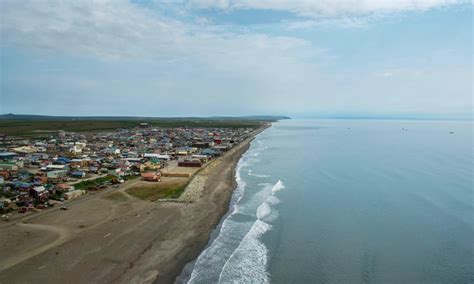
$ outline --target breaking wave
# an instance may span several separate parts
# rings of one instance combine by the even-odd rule
[[[253,172],[250,168],[248,171],[248,175],[260,178],[266,178],[270,177],[269,175],[261,174],[257,174],[253,173]]]
[[[231,282],[246,283],[269,283],[269,276],[267,272],[268,254],[267,246],[259,239],[268,231],[272,229],[272,222],[278,218],[278,212],[275,206],[280,202],[276,193],[285,187],[280,179],[275,184],[251,182],[249,186],[241,175],[243,168],[250,167],[257,162],[255,154],[267,148],[258,140],[256,145],[240,159],[237,166],[236,175],[237,186],[232,197],[231,208],[228,214],[219,226],[217,235],[197,259],[195,263],[187,283],[227,283]],[[254,174],[250,168],[247,175],[264,178],[270,176]]]
[[[279,203],[279,199],[274,194],[285,187],[280,180],[271,188],[271,194],[269,194],[265,201],[259,205],[256,211],[256,219],[249,231],[244,237],[238,246],[226,262],[219,276],[219,283],[239,282],[240,283],[269,283],[269,279],[267,271],[268,253],[266,246],[260,239],[263,235],[272,228],[271,222],[275,220],[278,215],[271,207]]]
[[[268,258],[267,255],[267,249],[263,243],[259,240],[262,235],[271,228],[271,225],[261,220],[256,220],[250,231],[245,236],[240,244],[225,264],[219,276],[218,283],[269,283],[266,267]]]
[[[279,191],[285,188],[285,187],[282,181],[280,180],[273,186],[272,191],[273,195],[274,194]]]

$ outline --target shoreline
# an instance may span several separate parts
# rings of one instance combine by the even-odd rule
[[[248,138],[229,151],[211,168],[202,168],[206,178],[199,196],[191,202],[152,202],[140,200],[126,194],[125,189],[141,182],[136,180],[118,191],[123,194],[124,200],[110,200],[107,196],[96,198],[71,206],[70,210],[29,218],[26,224],[18,222],[0,225],[0,240],[3,244],[0,250],[10,244],[15,237],[21,236],[17,246],[6,250],[4,259],[0,266],[0,282],[34,282],[45,281],[49,283],[80,282],[156,283],[173,283],[182,272],[185,266],[196,259],[209,243],[211,235],[229,209],[231,198],[236,186],[235,174],[237,163],[250,146],[250,142],[272,124],[267,124],[258,129]]]
[[[215,225],[208,233],[208,237],[205,243],[193,259],[181,265],[180,272],[174,278],[173,283],[184,283],[181,281],[189,279],[187,278],[192,272],[192,270],[186,271],[188,269],[193,267],[195,262],[199,256],[212,242],[214,237],[216,237],[219,232],[217,231],[222,221],[226,217],[229,212],[233,195],[235,190],[237,186],[236,175],[237,166],[243,155],[247,152],[250,147],[251,142],[255,139],[255,137],[267,129],[271,127],[271,124],[262,127],[255,131],[242,148],[237,152],[237,158],[232,160],[231,164],[232,170],[231,180],[230,180],[232,184],[226,188],[225,207],[219,213],[220,217]],[[216,236],[212,236],[215,232]],[[192,267],[188,267],[191,263]]]
[[[183,273],[188,264],[194,262],[209,244],[210,241],[212,241],[211,236],[228,212],[230,208],[232,196],[237,186],[236,177],[236,171],[238,163],[242,157],[249,148],[251,143],[257,135],[261,133],[271,126],[271,124],[262,127],[257,130],[248,138],[236,147],[240,147],[238,149],[225,158],[231,160],[226,162],[230,167],[231,175],[226,177],[227,186],[223,190],[224,195],[222,199],[224,206],[219,208],[217,221],[213,220],[213,225],[207,232],[207,238],[205,242],[200,244],[190,255],[195,255],[188,260],[189,261],[177,263],[175,272],[168,278],[162,279],[159,277],[155,279],[155,283],[175,283]],[[218,171],[214,170],[213,173],[219,175]],[[207,178],[212,180],[212,176]],[[163,282],[160,280],[166,280]]]

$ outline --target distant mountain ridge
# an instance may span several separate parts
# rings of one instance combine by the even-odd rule
[[[263,121],[276,121],[280,120],[291,119],[290,117],[284,116],[263,115],[241,116],[221,116],[199,117],[151,117],[129,116],[53,116],[41,115],[19,114],[14,114],[11,113],[7,114],[0,115],[0,120],[151,120],[149,121],[158,120],[176,120],[174,121],[183,120],[240,120]]]

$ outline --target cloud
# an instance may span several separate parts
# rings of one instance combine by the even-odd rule
[[[455,72],[448,66],[425,66],[426,70],[433,67],[433,72],[415,73],[425,65],[410,59],[421,57],[415,52],[407,61],[407,66],[399,66],[400,56],[396,53],[385,62],[374,62],[373,58],[364,58],[363,65],[354,63],[358,53],[338,54],[333,50],[314,45],[324,43],[316,38],[313,42],[289,33],[267,33],[213,24],[201,17],[193,18],[193,9],[212,8],[224,11],[235,9],[266,9],[286,11],[310,17],[298,23],[309,26],[322,22],[316,15],[323,15],[330,25],[336,19],[353,26],[365,24],[356,17],[346,19],[345,15],[359,15],[431,9],[452,4],[458,1],[396,1],[375,3],[371,1],[347,1],[336,4],[332,1],[225,1],[189,2],[178,4],[173,1],[143,6],[122,0],[70,1],[48,0],[25,0],[21,1],[3,0],[1,4],[1,46],[6,51],[21,49],[30,57],[22,62],[27,72],[12,64],[1,65],[5,76],[0,80],[4,112],[64,111],[66,115],[74,104],[74,111],[83,114],[189,115],[272,113],[287,113],[292,110],[309,112],[328,111],[349,108],[364,111],[377,108],[381,111],[393,111],[408,109],[415,111],[436,110],[445,106],[446,93],[457,98],[449,101],[453,110],[464,109],[471,96],[465,82],[471,82],[472,68]],[[31,58],[46,60],[42,66],[31,62]],[[60,71],[46,73],[43,67],[52,68],[59,67]],[[10,61],[18,62],[24,59],[14,58]],[[432,50],[426,50],[422,53],[431,54]],[[24,104],[34,100],[36,104]],[[79,71],[70,71],[77,66]],[[84,58],[84,64],[77,64]]]
[[[78,84],[71,84],[70,95],[81,93],[81,96],[97,96],[114,93],[115,97],[119,96],[126,97],[133,93],[140,94],[152,105],[161,105],[164,100],[168,105],[179,109],[183,98],[201,94],[200,102],[215,109],[215,102],[225,96],[227,102],[236,101],[229,108],[248,100],[261,101],[261,108],[274,95],[290,89],[289,82],[300,82],[309,70],[315,70],[315,57],[321,56],[325,51],[314,46],[308,41],[297,37],[272,35],[246,31],[234,32],[204,23],[184,21],[166,14],[167,10],[152,9],[125,1],[55,1],[14,1],[2,1],[2,20],[1,31],[3,47],[19,48],[49,58],[61,56],[70,62],[83,58],[89,59],[89,67],[100,64],[124,66],[123,62],[130,62],[130,70],[116,72],[137,72],[136,68],[150,68],[147,80],[128,79],[126,84],[115,82],[99,77],[90,79],[96,81],[95,86],[86,92],[81,92],[77,87],[91,75],[77,75]],[[48,93],[54,92],[55,81],[63,79],[52,74],[41,78],[28,78],[25,84],[29,89],[22,89],[21,93],[41,93],[47,103]],[[22,104],[13,98],[15,92],[4,92],[6,100]],[[2,84],[13,88],[14,82],[5,80]],[[58,91],[66,96],[65,88]],[[260,98],[252,99],[256,94],[260,94]],[[193,109],[187,102],[186,107]]]
[[[310,43],[298,38],[274,36],[255,33],[234,33],[211,26],[202,21],[198,23],[189,23],[181,21],[154,10],[145,8],[126,1],[58,1],[54,0],[44,1],[17,1],[7,0],[2,2],[2,19],[1,32],[3,45],[37,49],[38,50],[60,52],[68,55],[95,56],[105,60],[124,59],[150,59],[172,62],[179,60],[186,60],[190,58],[222,63],[223,57],[240,65],[258,58],[294,56],[296,54],[309,54]]]
[[[316,1],[310,0],[263,0],[259,1],[251,0],[190,0],[189,5],[196,8],[235,9],[260,9],[291,12],[305,17],[318,18],[322,16],[328,17],[353,16],[358,16],[379,13],[392,13],[414,11],[425,11],[430,9],[465,3],[470,3],[470,1],[464,0],[344,0],[340,1],[330,0],[320,0]]]

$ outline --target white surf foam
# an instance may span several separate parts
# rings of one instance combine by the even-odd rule
[[[280,180],[273,186],[272,190],[272,194],[274,194],[279,191],[285,188],[285,186],[281,180]]]
[[[248,173],[251,177],[252,176],[260,178],[266,178],[270,177],[269,175],[259,174],[257,174],[253,173],[251,169],[249,169]]]
[[[269,203],[265,202],[264,202],[257,208],[257,212],[256,214],[258,219],[263,219],[271,214],[271,208]]]
[[[272,186],[265,201],[260,204],[256,211],[256,215],[257,219],[249,231],[242,240],[225,264],[219,276],[219,283],[269,283],[269,279],[267,271],[268,252],[266,246],[260,239],[263,234],[273,227],[268,222],[272,221],[278,216],[271,207],[279,203],[279,199],[274,195],[279,191],[285,187],[282,181],[280,180]]]
[[[266,271],[267,259],[267,250],[264,244],[259,240],[260,236],[270,229],[272,226],[263,220],[273,219],[269,217],[275,215],[270,206],[277,203],[271,200],[273,194],[273,190],[278,183],[272,186],[271,184],[260,184],[264,187],[254,197],[242,204],[242,200],[246,193],[246,182],[242,179],[241,174],[242,169],[250,166],[257,161],[254,154],[264,149],[266,147],[257,147],[256,151],[247,152],[238,162],[236,173],[237,188],[234,192],[231,210],[227,218],[222,221],[218,235],[206,249],[201,254],[196,261],[194,268],[187,283],[231,282],[248,283],[267,283],[268,279]],[[242,213],[251,213],[251,207],[257,208],[257,219],[253,224],[246,221],[241,220]],[[266,201],[259,205],[251,201],[263,200],[262,199]],[[252,215],[245,214],[248,216],[256,216]],[[252,173],[250,169],[248,174]]]
[[[245,154],[239,161],[237,165],[235,179],[236,177],[237,186],[233,194],[234,201],[229,214],[222,222],[219,233],[213,241],[199,256],[196,261],[194,268],[188,281],[188,283],[205,283],[213,280],[212,276],[220,274],[223,264],[227,261],[228,257],[232,254],[235,247],[240,241],[239,232],[248,228],[246,225],[239,222],[233,221],[231,217],[240,212],[239,207],[239,203],[245,193],[246,182],[241,177],[241,171],[243,167],[247,165],[247,158]],[[231,244],[235,242],[235,246]]]
[[[219,276],[219,283],[269,283],[266,267],[267,267],[267,247],[259,240],[262,235],[272,227],[263,221],[257,220],[234,252],[224,266]]]

